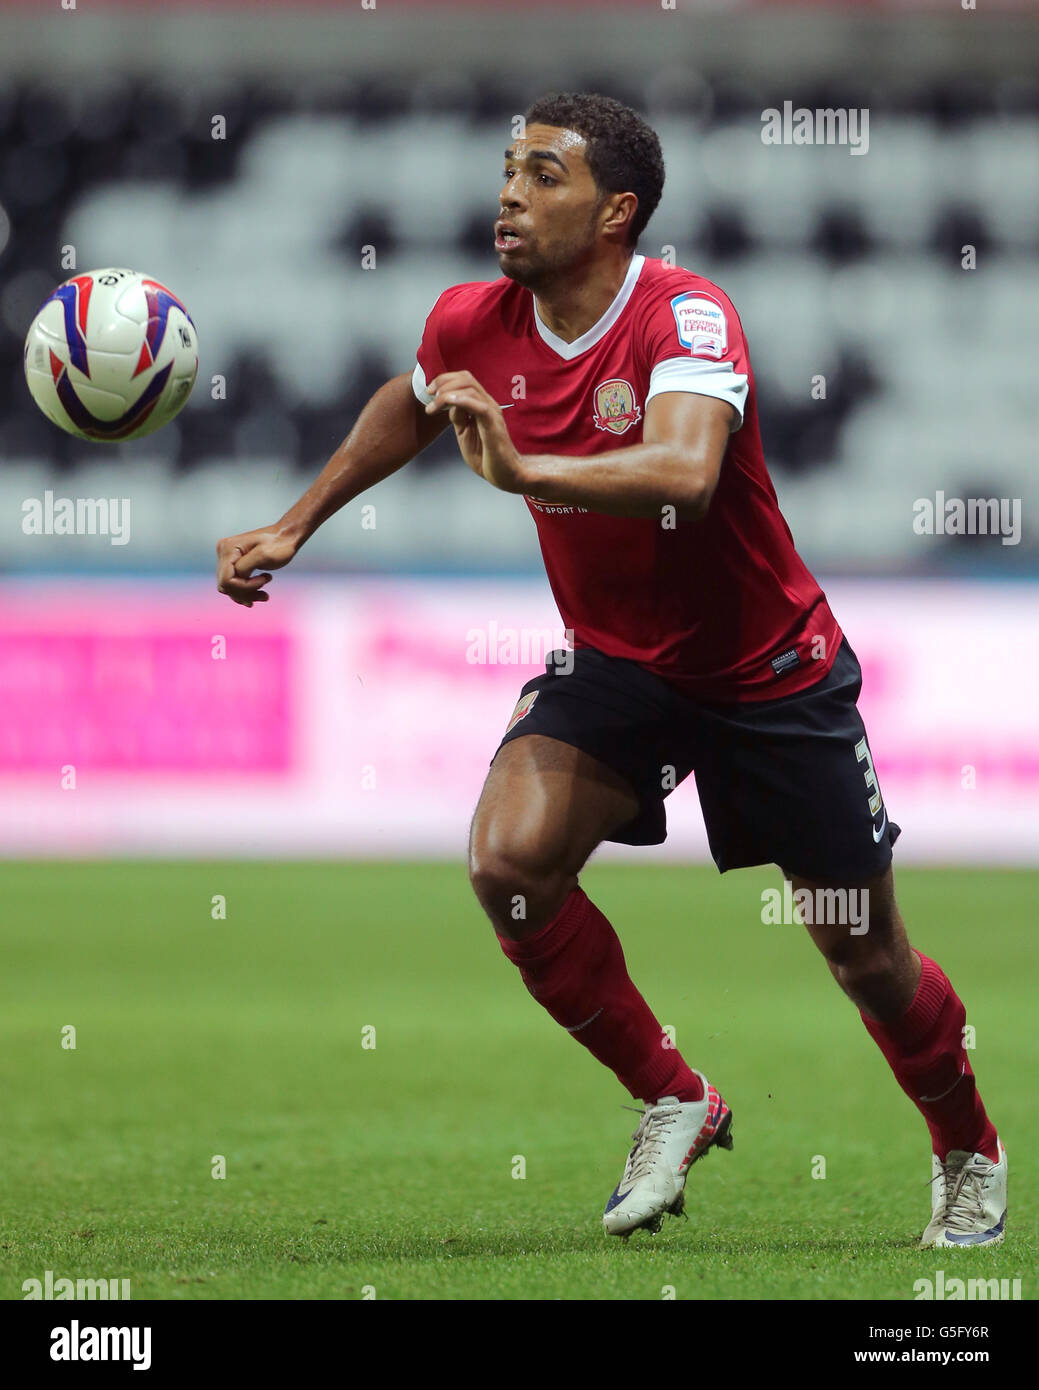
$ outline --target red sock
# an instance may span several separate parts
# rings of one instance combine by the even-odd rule
[[[503,952],[519,969],[525,986],[549,1014],[616,1075],[633,1097],[651,1105],[664,1096],[675,1096],[681,1101],[702,1101],[704,1093],[701,1079],[688,1067],[628,976],[621,944],[610,923],[579,887],[571,892],[557,916],[533,936],[517,941],[498,936]]]
[[[951,1149],[982,1153],[992,1162],[998,1161],[997,1133],[988,1118],[977,1091],[975,1079],[962,1038],[966,1011],[941,968],[932,960],[917,952],[923,967],[916,994],[906,1013],[886,1026],[861,1014],[864,1024],[884,1054],[898,1082],[923,1115],[930,1131],[934,1153],[943,1161]]]

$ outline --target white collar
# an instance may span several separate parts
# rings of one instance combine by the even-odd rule
[[[568,343],[553,332],[544,324],[537,311],[536,300],[532,294],[532,308],[535,327],[543,342],[559,356],[567,360],[575,358],[599,342],[614,324],[622,313],[633,291],[645,261],[644,255],[634,254],[624,280],[615,298],[596,324],[574,341]]]

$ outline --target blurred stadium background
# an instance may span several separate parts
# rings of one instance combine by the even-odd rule
[[[443,4],[137,3],[0,4],[0,834],[5,854],[460,855],[485,768],[532,664],[468,662],[470,632],[560,631],[525,508],[472,477],[449,437],[328,523],[272,587],[272,603],[243,611],[214,591],[215,539],[276,520],[317,473],[378,385],[412,366],[424,319],[443,287],[498,275],[490,238],[510,120],[545,90],[602,90],[640,108],[660,133],[668,172],[664,198],[639,246],[716,279],[741,311],[756,371],[766,456],[798,547],[821,580],[866,672],[863,707],[887,800],[904,832],[898,855],[908,862],[1033,863],[1039,858],[1039,638],[1036,329],[1039,313],[1039,21],[1030,5],[986,2],[977,13],[950,3],[647,3]],[[54,430],[35,409],[22,381],[21,342],[40,301],[71,273],[118,264],[155,274],[185,300],[200,333],[200,379],[182,416],[152,438],[118,446],[87,446]],[[869,148],[764,146],[761,112],[793,105],[869,109]],[[26,535],[22,504],[46,495],[131,498],[131,537]],[[916,535],[914,501],[945,496],[1020,500],[1021,537]],[[668,855],[693,862],[708,857],[692,784],[670,798]],[[361,525],[361,501],[375,503],[375,527]]]

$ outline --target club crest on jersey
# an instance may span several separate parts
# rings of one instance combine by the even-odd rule
[[[611,379],[595,387],[593,421],[597,428],[621,434],[641,419],[641,408],[635,402],[633,389],[629,383],[621,379]]]
[[[676,322],[679,340],[693,355],[720,358],[727,349],[727,325],[724,312],[720,304],[699,292],[687,292],[677,296],[670,301]]]
[[[516,705],[505,732],[508,733],[523,718],[528,714],[539,692],[536,690],[521,697]]]

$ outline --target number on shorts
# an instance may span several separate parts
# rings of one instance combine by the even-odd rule
[[[867,788],[870,793],[869,804],[871,815],[875,817],[882,804],[882,798],[877,779],[871,754],[864,736],[855,746],[856,759],[865,764],[864,778]]]

